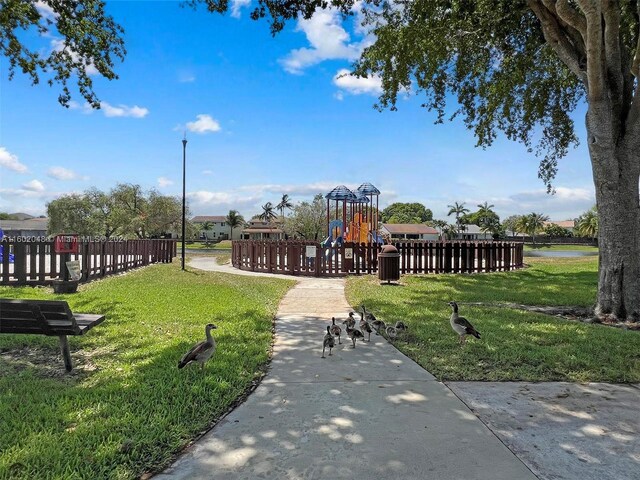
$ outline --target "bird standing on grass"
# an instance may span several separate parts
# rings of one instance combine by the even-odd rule
[[[324,337],[323,342],[323,348],[322,357],[320,358],[325,358],[324,352],[325,353],[325,348],[329,348],[330,350],[329,356],[333,355],[331,351],[333,347],[334,349],[335,344],[335,340],[330,330],[332,328],[329,326],[327,326],[327,332]]]
[[[211,330],[217,328],[217,326],[210,323],[205,328],[206,340],[200,342],[195,345],[183,356],[178,365],[178,368],[181,369],[192,362],[196,362],[200,363],[201,369],[203,371],[205,362],[213,355],[216,350],[216,343],[214,339],[211,335]]]
[[[456,302],[452,301],[448,303],[452,308],[453,312],[450,318],[450,323],[452,328],[459,336],[459,343],[464,346],[466,339],[466,335],[471,335],[479,339],[480,339],[480,334],[466,318],[459,316],[458,311],[458,306]]]
[[[340,340],[341,332],[341,327],[335,324],[335,317],[332,317],[332,324],[330,327],[330,332],[333,336],[337,336],[339,341],[339,344],[341,344],[341,338]]]

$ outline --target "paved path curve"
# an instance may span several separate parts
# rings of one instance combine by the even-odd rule
[[[372,335],[371,343],[358,343],[354,350],[347,338],[335,349],[331,357],[320,359],[323,333],[332,316],[343,319],[351,309],[344,296],[344,280],[294,277],[299,281],[285,296],[278,309],[274,350],[269,372],[261,384],[247,400],[223,419],[156,479],[285,479],[289,480],[336,479],[532,480],[536,478],[518,458],[442,383],[379,336]],[[216,264],[214,258],[193,258],[191,267],[242,274],[251,274]]]

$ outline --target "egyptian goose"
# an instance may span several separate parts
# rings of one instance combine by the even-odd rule
[[[345,324],[351,328],[354,328],[355,326],[356,320],[354,316],[354,312],[349,312],[349,314],[348,318],[342,323]]]
[[[332,324],[330,327],[330,332],[333,336],[337,336],[339,341],[339,344],[341,344],[341,338],[340,340],[341,334],[341,328],[340,326],[335,324],[335,317],[332,317]]]
[[[405,331],[408,330],[408,326],[401,321],[397,321],[395,325],[396,330],[399,332]]]
[[[368,333],[368,340],[366,341],[370,342],[370,335],[372,331],[372,327],[371,326],[365,319],[361,317],[361,319],[359,323],[360,329],[364,335],[364,333]]]
[[[394,339],[397,337],[398,333],[398,331],[396,327],[391,325],[386,327],[386,332],[388,336],[390,339]]]
[[[322,357],[320,358],[325,358],[325,349],[328,347],[330,350],[329,356],[333,355],[331,351],[333,347],[334,349],[335,344],[335,340],[330,330],[331,330],[331,326],[327,326],[327,332],[324,337],[323,342],[323,348]]]
[[[452,301],[448,303],[452,308],[453,312],[450,318],[450,323],[452,328],[459,336],[459,343],[464,346],[466,339],[466,335],[471,335],[479,339],[480,339],[480,334],[466,318],[459,316],[458,311],[458,306],[456,302]]]
[[[216,343],[214,339],[211,335],[211,330],[217,328],[217,326],[210,323],[205,328],[206,340],[200,342],[195,345],[183,356],[178,365],[178,368],[181,369],[192,362],[196,362],[200,363],[201,369],[204,369],[205,362],[213,355],[216,350]]]
[[[346,326],[346,331],[347,335],[351,338],[353,343],[352,348],[355,348],[356,340],[359,339],[364,339],[364,336],[362,332],[354,328],[351,328],[348,323]],[[343,322],[346,323],[347,321]]]
[[[362,305],[362,313],[361,317],[368,322],[371,326],[376,332],[376,335],[379,335],[380,328],[385,328],[385,323],[381,320],[376,319],[373,313],[367,312],[365,305]]]

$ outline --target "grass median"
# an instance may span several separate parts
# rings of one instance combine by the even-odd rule
[[[586,382],[591,381],[640,382],[640,332],[567,320],[546,315],[496,306],[491,304],[514,303],[533,305],[588,307],[594,303],[597,284],[597,258],[543,258],[527,260],[529,268],[512,272],[468,275],[441,275],[403,276],[400,286],[381,285],[373,276],[349,277],[347,284],[347,298],[352,306],[363,304],[378,317],[392,324],[399,320],[409,323],[409,332],[393,342],[400,350],[442,380],[509,381],[559,381]],[[469,338],[464,348],[457,345],[458,338],[449,325],[451,309],[446,303],[452,300],[459,302],[461,316],[467,317],[482,335],[482,339]],[[485,306],[467,305],[477,302]]]
[[[75,369],[72,375],[65,374],[56,338],[36,335],[0,335],[0,478],[93,478],[137,478],[144,472],[166,465],[174,454],[226,412],[262,373],[268,360],[272,338],[272,323],[279,301],[293,282],[285,280],[225,275],[194,270],[180,271],[177,263],[158,265],[86,285],[76,295],[58,296],[43,288],[0,288],[0,296],[9,298],[65,299],[73,311],[106,314],[106,321],[82,337],[69,337]],[[211,321],[219,327],[213,331],[219,348],[202,372],[194,365],[178,371],[177,361],[196,342],[204,339],[204,326]]]

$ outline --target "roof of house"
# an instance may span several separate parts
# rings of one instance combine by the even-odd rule
[[[382,228],[386,229],[390,234],[438,234],[440,233],[434,228],[423,224],[383,224]]]
[[[195,216],[190,220],[194,223],[215,222],[226,222],[226,216]]]
[[[48,224],[48,218],[32,218],[25,220],[0,220],[0,227],[4,230],[47,230]]]
[[[545,225],[554,224],[564,228],[570,229],[575,227],[575,221],[573,220],[566,220],[562,221],[548,221],[544,222]]]

